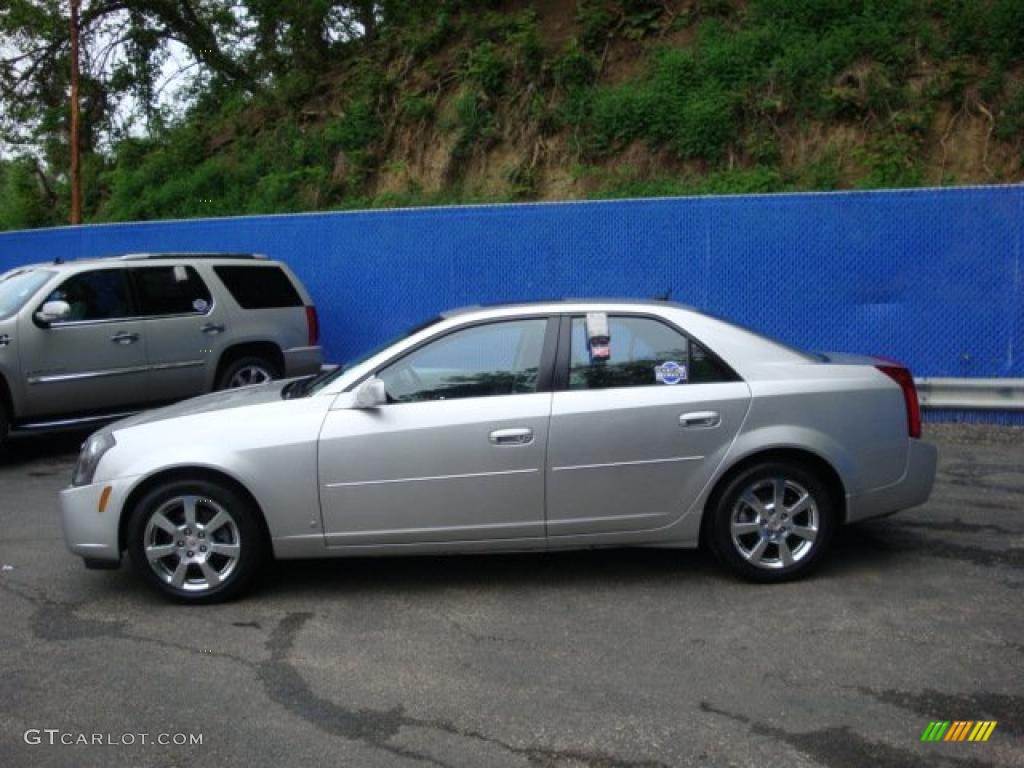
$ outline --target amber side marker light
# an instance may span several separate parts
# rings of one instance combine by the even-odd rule
[[[104,512],[108,503],[112,490],[112,486],[106,486],[101,493],[98,505],[98,511],[100,514]]]

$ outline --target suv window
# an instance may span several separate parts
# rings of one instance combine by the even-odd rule
[[[45,301],[66,301],[72,310],[67,322],[117,319],[130,317],[134,315],[126,269],[106,269],[78,273],[70,277],[48,295]]]
[[[178,315],[185,314],[204,314],[209,311],[212,302],[210,292],[194,268],[180,265],[178,266],[137,268],[132,270],[137,290],[140,314],[146,316]]]
[[[302,299],[286,274],[279,266],[215,266],[214,271],[242,309],[263,309],[302,306]]]
[[[390,399],[397,402],[411,402],[530,393],[536,391],[547,320],[540,318],[486,324],[451,333],[407,355],[379,372]]]
[[[650,318],[623,316],[610,316],[607,321],[610,336],[608,358],[592,358],[587,341],[585,317],[575,317],[572,321],[571,350],[569,388],[574,390],[622,387],[651,386],[727,381],[732,378],[729,372],[716,362],[703,347],[660,321]]]
[[[18,311],[29,301],[33,294],[43,286],[56,273],[43,270],[35,270],[14,271],[0,275],[0,319],[4,319]]]

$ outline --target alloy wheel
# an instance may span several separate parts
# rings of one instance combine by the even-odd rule
[[[235,388],[265,383],[272,380],[271,374],[266,368],[256,365],[247,365],[237,370],[230,378],[228,384],[228,388]]]
[[[739,554],[750,564],[763,569],[781,569],[788,568],[808,557],[814,549],[820,527],[820,514],[814,498],[800,483],[784,477],[772,477],[755,481],[740,494],[730,514],[730,532],[733,545]]]
[[[236,520],[225,507],[211,499],[194,496],[177,496],[166,501],[151,515],[145,527],[143,550],[150,567],[163,582],[177,589],[192,593],[209,591],[230,579],[237,567],[241,550],[241,538]]]

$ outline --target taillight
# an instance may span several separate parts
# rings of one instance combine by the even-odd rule
[[[921,421],[920,406],[913,378],[909,369],[901,365],[879,365],[875,367],[899,384],[902,390],[905,403],[908,421],[908,430],[910,438],[921,438]]]
[[[308,333],[308,346],[316,346],[319,341],[319,325],[317,312],[315,306],[310,305],[305,307]]]

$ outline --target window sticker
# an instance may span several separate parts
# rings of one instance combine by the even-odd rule
[[[607,315],[603,313],[587,313],[586,318],[586,328],[590,357],[592,362],[599,361],[607,361],[610,357],[610,334]]]
[[[672,385],[687,381],[688,374],[686,365],[671,361],[667,361],[655,366],[655,373],[656,381],[663,384]]]
[[[188,282],[189,276],[186,267],[181,265],[177,265],[173,267],[173,275],[176,282]]]
[[[199,313],[203,313],[208,309],[209,305],[207,301],[203,299],[197,299],[193,301],[192,305],[195,311]]]

